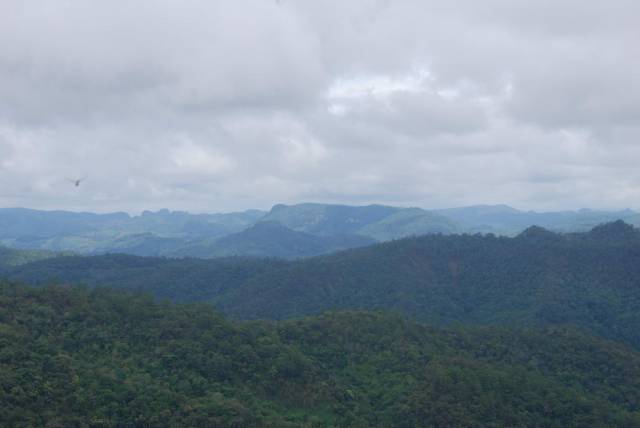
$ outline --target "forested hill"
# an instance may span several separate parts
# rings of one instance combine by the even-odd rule
[[[16,279],[33,285],[64,284],[95,286],[103,286],[139,292],[148,292],[161,299],[170,299],[177,302],[215,301],[234,288],[240,287],[251,278],[266,272],[288,266],[289,262],[276,259],[267,259],[240,257],[230,257],[207,260],[194,258],[178,259],[134,256],[121,254],[110,254],[99,256],[80,256],[74,255],[58,257],[17,266],[4,266],[0,262],[0,272],[4,277]]]
[[[438,330],[379,313],[335,313],[295,321],[238,323],[227,321],[205,305],[181,306],[155,302],[145,296],[96,290],[50,287],[35,290],[0,282],[0,425],[5,426],[130,426],[318,427],[520,426],[531,427],[640,426],[640,354],[621,345],[561,327],[540,330],[470,329]]]
[[[270,270],[233,289],[219,301],[219,308],[240,318],[288,318],[318,313],[328,309],[376,309],[395,310],[419,320],[437,324],[465,323],[482,324],[527,325],[571,324],[585,327],[595,332],[640,346],[640,233],[622,221],[596,227],[589,233],[561,235],[534,226],[515,238],[474,235],[429,236],[401,240],[290,264],[280,269]]]
[[[5,247],[0,245],[0,272],[3,267],[13,267],[21,265],[40,260],[48,259],[60,256],[64,254],[43,250],[19,250]]]
[[[275,260],[234,258],[213,260],[140,258],[128,256],[68,257],[50,259],[6,269],[5,276],[31,283],[82,283],[148,291],[159,297],[182,301],[209,301],[233,317],[249,319],[281,319],[316,314],[333,309],[360,310],[380,309],[398,311],[414,319],[441,325],[461,323],[532,326],[567,324],[580,326],[600,335],[640,346],[640,237],[637,230],[621,221],[597,227],[588,233],[558,234],[533,226],[514,238],[477,235],[428,236],[404,239],[301,261],[289,262]]]

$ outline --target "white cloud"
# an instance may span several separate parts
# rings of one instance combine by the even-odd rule
[[[637,207],[640,176],[637,170],[640,105],[639,57],[634,53],[640,31],[636,22],[640,6],[631,0],[607,2],[498,0],[441,2],[412,0],[300,1],[275,2],[260,0],[229,2],[149,0],[98,2],[8,0],[0,5],[0,204],[104,211],[167,208],[209,211],[269,206],[273,203],[318,200],[349,203],[377,202],[427,206],[448,206],[472,203],[508,203],[524,208]],[[64,177],[88,174],[88,179],[79,189],[71,188]]]
[[[170,150],[170,155],[173,165],[177,166],[178,171],[184,171],[190,174],[203,175],[218,175],[224,173],[229,173],[235,167],[235,162],[222,154],[216,153],[183,137],[179,143]]]

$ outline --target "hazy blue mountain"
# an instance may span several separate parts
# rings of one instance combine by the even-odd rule
[[[100,214],[59,211],[43,211],[20,208],[1,208],[0,213],[0,236],[3,240],[38,239],[42,240],[62,236],[77,235],[107,228],[112,229],[118,229],[122,223],[129,220],[129,216],[125,213]]]
[[[416,235],[435,233],[454,233],[460,230],[455,222],[441,215],[418,208],[402,208],[378,205],[360,206],[356,207],[352,206],[307,203],[289,206],[277,205],[261,220],[278,222],[293,230],[324,236],[328,236],[340,234],[356,234],[382,241]]]
[[[125,213],[98,214],[57,211],[42,211],[19,208],[0,209],[0,243],[14,248],[31,249],[42,249],[58,251],[71,251],[80,253],[123,252],[146,255],[158,255],[169,254],[176,249],[195,239],[213,239],[237,232],[249,227],[266,213],[254,209],[237,213],[211,214],[193,214],[163,210],[156,212],[145,211],[140,216],[131,216]]]
[[[637,214],[637,213],[625,218],[624,219],[625,222],[633,225],[636,227],[640,227],[640,214]]]
[[[332,251],[361,246],[368,243],[429,234],[479,233],[513,236],[535,224],[554,231],[571,232],[588,230],[600,224],[621,219],[640,226],[640,214],[630,210],[611,212],[585,210],[541,213],[530,211],[525,212],[504,205],[464,207],[429,211],[419,208],[403,208],[379,205],[359,206],[307,203],[289,206],[276,204],[269,212],[254,210],[233,213],[195,214],[179,211],[162,210],[155,212],[146,211],[136,217],[123,213],[100,214],[57,211],[42,211],[19,208],[0,209],[0,244],[13,248],[71,252],[82,254],[121,253],[148,256],[178,257],[182,256],[215,257],[229,255],[246,255],[293,258],[321,254]],[[286,228],[279,231],[274,230],[274,226],[256,226],[261,223],[276,223]]]
[[[462,231],[473,233],[478,232],[505,235],[514,235],[533,225],[544,227],[552,230],[565,232],[586,231],[600,224],[621,219],[625,221],[639,215],[631,210],[614,211],[610,212],[584,209],[576,211],[545,212],[521,211],[505,205],[479,205],[477,206],[436,210],[434,212],[444,216],[458,224]]]
[[[356,234],[370,237],[379,241],[385,241],[404,237],[438,233],[444,234],[461,233],[490,233],[513,236],[533,225],[538,225],[551,230],[565,232],[586,231],[600,224],[620,219],[627,220],[632,224],[640,224],[640,214],[630,210],[615,211],[609,212],[584,209],[576,211],[545,212],[523,211],[504,205],[483,205],[467,207],[433,210],[426,210],[419,208],[404,208],[376,205],[355,207],[338,205],[308,203],[288,206],[284,205],[277,205],[261,220],[278,222],[293,230],[324,236],[342,233]]]
[[[94,249],[89,253],[94,254],[119,253],[143,256],[171,256],[175,254],[178,249],[185,245],[185,238],[167,237],[158,236],[152,233],[146,232],[147,233],[130,234],[102,243],[98,243]]]
[[[224,214],[190,214],[185,212],[162,210],[155,212],[146,211],[138,216],[131,216],[125,213],[99,214],[13,209],[0,209],[0,242],[15,248],[76,252],[82,254],[123,253],[146,256],[183,256],[216,257],[230,255],[248,255],[291,258],[322,254],[329,252],[374,243],[373,239],[351,233],[362,225],[368,225],[402,209],[378,206],[366,207],[330,206],[315,204],[306,204],[279,212],[291,211],[277,223],[269,220],[280,210],[276,207],[269,213],[257,210]],[[302,227],[315,212],[327,212],[326,218],[314,227]],[[386,239],[401,235],[388,230],[383,230]],[[297,230],[287,227],[290,222]],[[376,236],[379,240],[383,233],[378,232]]]
[[[155,212],[144,211],[140,216],[130,217],[131,230],[153,233],[159,236],[190,237],[196,238],[209,237],[219,237],[240,231],[252,225],[266,213],[264,211],[254,210],[249,210],[242,212],[206,214],[192,214],[180,211],[170,211],[165,209]]]
[[[205,258],[237,255],[269,257],[290,258],[313,256],[350,248],[368,245],[375,243],[373,239],[362,236],[342,234],[343,235],[319,236],[292,230],[277,222],[271,221],[262,221],[241,232],[225,236],[212,242],[198,242],[184,247],[175,252],[174,255],[201,257]]]
[[[383,219],[367,225],[358,230],[358,234],[370,237],[380,241],[384,241],[411,236],[415,236],[438,233],[443,234],[450,234],[460,232],[461,228],[456,222],[441,215],[418,208],[402,209],[388,216]]]
[[[263,217],[261,221],[272,221],[277,222],[293,230],[324,236],[339,234],[355,234],[363,227],[384,219],[403,209],[394,207],[378,205],[360,206],[354,206],[308,203],[288,206],[284,205],[275,205],[267,215]]]

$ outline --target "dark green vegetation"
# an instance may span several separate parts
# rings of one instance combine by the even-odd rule
[[[633,211],[603,212],[586,210],[548,213],[524,212],[505,206],[480,206],[429,211],[418,208],[402,208],[378,205],[352,206],[307,203],[289,206],[277,205],[268,212],[255,210],[224,214],[193,214],[163,210],[132,217],[125,213],[99,214],[19,209],[0,209],[0,244],[20,249],[40,249],[58,251],[70,251],[82,254],[122,253],[145,256],[194,256],[207,258],[233,255],[296,258],[323,254],[341,249],[357,247],[373,241],[382,241],[426,234],[491,233],[502,235],[514,235],[535,224],[557,231],[584,231],[604,222],[622,219],[633,224],[640,224],[640,216]],[[275,222],[282,228],[276,229]]]
[[[204,305],[179,306],[154,302],[151,298],[107,291],[52,287],[34,290],[2,282],[0,286],[0,422],[2,426],[86,426],[319,427],[516,426],[579,427],[640,426],[640,354],[625,347],[569,329],[507,330],[496,328],[439,330],[405,321],[398,317],[374,313],[335,313],[288,322],[229,322]]]
[[[44,250],[18,250],[0,246],[0,271],[4,268],[9,268],[26,264],[32,262],[61,256],[63,254]]]
[[[640,237],[638,231],[620,221],[596,228],[588,233],[561,235],[533,227],[514,238],[473,235],[459,236],[430,236],[401,240],[290,264],[282,268],[270,270],[232,289],[217,302],[223,311],[242,318],[288,318],[318,313],[330,309],[379,309],[399,311],[415,319],[436,324],[465,323],[511,325],[544,325],[567,324],[579,325],[601,335],[640,346]]]
[[[535,226],[512,238],[489,235],[433,235],[404,239],[296,261],[240,257],[171,259],[115,254],[96,256],[57,256],[50,252],[0,249],[0,275],[42,287],[35,289],[0,281],[0,426],[173,426],[278,427],[551,426],[640,426],[640,232],[619,220],[583,233],[558,234]],[[223,241],[229,254],[262,241],[255,253],[267,252],[286,257],[290,248],[340,248],[341,242],[362,239],[338,219],[327,235],[292,230],[276,222],[263,222],[247,230],[212,241],[208,250]],[[181,305],[155,300],[150,296],[179,302],[208,302],[236,319],[289,319],[278,321],[229,321],[203,303]],[[406,211],[387,216],[375,226],[406,215],[411,225],[416,212]],[[439,328],[404,320],[401,316],[355,309],[392,311]],[[121,289],[109,291],[95,285]]]
[[[145,257],[115,254],[99,256],[64,256],[14,267],[0,267],[0,273],[5,276],[39,286],[54,283],[67,285],[76,284],[95,286],[104,286],[138,292],[149,292],[159,298],[180,302],[213,301],[253,277],[287,265],[285,261],[233,257],[208,260],[198,259],[176,259]]]
[[[534,227],[513,238],[475,235],[429,236],[405,239],[294,262],[265,259],[226,258],[213,260],[144,258],[120,255],[54,258],[5,269],[4,276],[34,284],[61,283],[79,283],[150,292],[157,297],[181,301],[208,301],[235,318],[254,319],[282,319],[317,314],[327,310],[390,310],[402,313],[413,319],[437,325],[466,324],[536,326],[567,324],[579,326],[601,336],[640,347],[640,240],[639,232],[621,221],[594,228],[591,232],[561,235]]]

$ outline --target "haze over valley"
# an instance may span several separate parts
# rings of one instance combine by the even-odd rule
[[[235,213],[215,214],[190,214],[186,212],[163,210],[155,212],[146,211],[136,217],[125,213],[100,214],[22,209],[0,209],[0,243],[11,248],[46,250],[82,254],[124,253],[144,256],[191,257],[207,258],[237,255],[288,258],[307,257],[412,236],[431,234],[491,234],[513,236],[534,225],[558,232],[573,232],[586,231],[603,223],[621,220],[633,225],[640,225],[640,214],[631,210],[615,211],[596,211],[585,209],[574,211],[548,212],[520,211],[504,205],[429,210],[376,205],[356,206],[304,203],[290,206],[278,204],[268,211],[250,210]]]

